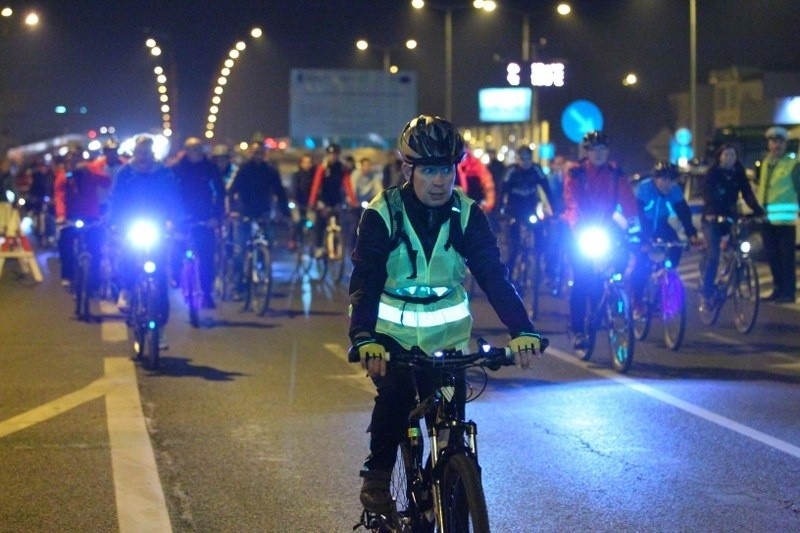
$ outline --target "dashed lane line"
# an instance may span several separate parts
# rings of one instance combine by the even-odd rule
[[[110,386],[106,398],[107,421],[109,433],[118,518],[121,533],[148,531],[168,532],[172,530],[163,490],[158,473],[155,457],[142,411],[135,370],[132,362],[125,358],[105,358],[105,374]]]
[[[605,378],[615,381],[635,391],[682,410],[688,413],[762,443],[766,445],[800,459],[800,447],[796,446],[723,416],[661,391],[655,388],[640,382],[631,377],[619,374],[611,370],[599,368],[592,368],[587,366],[573,355],[552,347],[547,350],[548,356],[553,356],[563,361]]]
[[[142,411],[134,366],[128,358],[112,357],[104,360],[105,375],[87,386],[6,420],[0,423],[0,438],[48,420],[92,400],[105,397],[108,430],[119,528],[122,533],[146,531],[168,532],[172,530],[152,447]]]

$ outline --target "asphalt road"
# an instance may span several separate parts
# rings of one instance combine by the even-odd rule
[[[14,263],[5,265],[0,291],[0,531],[54,531],[309,532],[350,531],[358,518],[358,471],[367,451],[367,426],[373,395],[370,382],[346,360],[346,288],[319,283],[290,282],[291,268],[284,264],[273,311],[261,319],[228,302],[203,316],[201,329],[192,329],[176,292],[168,335],[170,345],[159,372],[147,372],[129,362],[122,321],[109,305],[97,310],[103,322],[84,325],[71,319],[71,298],[57,283],[57,259],[40,255],[45,281],[39,285],[17,275]],[[685,344],[677,354],[664,349],[657,323],[648,341],[638,344],[632,370],[624,377],[613,372],[603,343],[592,361],[580,362],[567,350],[565,301],[546,297],[538,326],[553,342],[548,352],[530,372],[507,368],[491,375],[485,393],[467,408],[478,425],[483,474],[493,531],[800,531],[800,352],[797,348],[798,305],[763,305],[756,328],[747,336],[737,333],[727,309],[713,328],[702,327],[693,311]],[[481,294],[475,297],[476,333],[501,343],[506,336]],[[682,271],[687,284],[693,283],[692,257],[686,259]]]

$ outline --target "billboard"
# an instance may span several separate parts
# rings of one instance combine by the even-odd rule
[[[292,69],[290,85],[290,135],[293,139],[368,138],[372,139],[381,138],[393,143],[403,125],[417,114],[417,81],[415,72],[401,71],[395,74],[377,70],[331,69]]]
[[[479,118],[481,122],[494,123],[519,123],[529,121],[531,116],[532,90],[526,87],[504,87],[502,88],[488,88],[480,89],[478,97],[479,103]]]

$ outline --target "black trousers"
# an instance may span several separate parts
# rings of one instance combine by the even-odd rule
[[[796,293],[795,251],[796,225],[787,225],[765,224],[763,230],[763,238],[764,246],[774,283],[773,293],[779,296],[790,297],[794,298]]]
[[[427,398],[435,389],[442,378],[442,371],[432,369],[416,370],[394,367],[391,363],[384,377],[373,378],[377,391],[369,431],[371,435],[370,442],[370,455],[364,463],[365,470],[373,471],[378,470],[391,472],[397,455],[397,447],[405,435],[409,424],[408,417],[409,413],[416,403],[416,394],[422,399]],[[455,400],[459,408],[459,414],[463,419],[466,393],[466,384],[464,371],[457,371],[456,376]],[[435,421],[426,417],[426,424],[429,428]]]

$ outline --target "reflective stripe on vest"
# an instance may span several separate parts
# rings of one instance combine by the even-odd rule
[[[768,220],[773,223],[794,223],[798,215],[798,207],[797,203],[792,202],[790,203],[779,203],[767,204],[767,208],[766,211]]]
[[[431,311],[423,311],[417,312],[391,306],[383,302],[379,303],[378,318],[385,321],[411,328],[424,328],[441,326],[462,320],[470,316],[468,302],[464,301],[455,305],[442,309]]]

